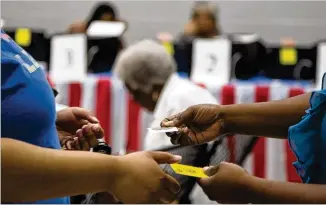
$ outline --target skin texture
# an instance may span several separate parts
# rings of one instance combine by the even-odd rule
[[[309,100],[312,93],[308,93],[302,95],[282,100],[260,103],[227,105],[197,105],[189,107],[185,111],[164,119],[161,124],[162,127],[179,127],[179,133],[169,133],[168,136],[170,137],[173,144],[188,145],[193,145],[200,144],[214,140],[218,136],[226,134],[244,134],[262,136],[268,136],[276,138],[286,138],[289,126],[293,125],[299,122],[305,113],[305,110],[309,108]]]
[[[67,150],[78,150],[89,151],[91,147],[95,147],[98,143],[97,139],[104,137],[104,132],[102,128],[99,123],[98,119],[93,116],[89,111],[83,108],[75,107],[69,107],[57,112],[57,116],[56,123],[59,139],[62,147]]]
[[[178,114],[167,118],[162,121],[161,126],[166,127],[178,127],[179,132],[168,134],[173,144],[188,145],[193,145],[200,144],[213,140],[217,137],[222,135],[231,133],[236,134],[244,134],[262,136],[270,136],[276,138],[286,139],[289,126],[298,123],[305,114],[305,110],[309,108],[309,100],[312,93],[307,93],[302,95],[282,100],[262,103],[244,104],[239,104],[223,106],[213,105],[198,105],[187,108],[184,112]],[[306,184],[283,182],[267,180],[248,175],[244,169],[237,165],[224,162],[215,167],[205,168],[208,178],[203,178],[198,181],[199,184],[210,199],[222,203],[308,203],[326,203],[326,185]]]
[[[209,178],[200,179],[198,183],[203,189],[209,198],[218,202],[219,203],[266,203],[273,204],[277,203],[288,204],[308,204],[317,203],[319,204],[326,203],[326,185],[306,184],[284,182],[268,180],[251,176],[240,166],[230,163],[224,162],[215,167],[205,168],[204,169]]]
[[[185,26],[184,31],[184,35],[191,36],[195,36],[203,38],[210,38],[217,35],[216,26],[215,20],[213,19],[211,14],[210,11],[203,9],[204,10],[199,10],[195,13],[193,17]]]
[[[176,199],[177,194],[180,190],[179,184],[174,179],[163,172],[158,165],[160,163],[175,163],[180,161],[180,157],[161,152],[138,152],[122,156],[112,156],[95,153],[80,151],[66,151],[43,148],[8,138],[1,137],[1,162],[2,188],[1,190],[2,202],[28,202],[45,199],[89,193],[106,192],[113,194],[116,198],[124,203],[169,203]]]
[[[134,89],[129,85],[126,83],[125,82],[126,87],[128,90],[128,91],[136,102],[138,103],[144,108],[151,112],[153,112],[162,90],[164,86],[165,85],[154,85],[151,91],[152,92],[147,93],[143,91],[140,89]]]

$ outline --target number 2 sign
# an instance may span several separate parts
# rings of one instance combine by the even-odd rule
[[[231,53],[232,45],[229,39],[223,38],[216,38],[212,39],[196,39],[193,44],[192,65],[191,79],[197,83],[212,84],[225,84],[229,82],[231,73]]]

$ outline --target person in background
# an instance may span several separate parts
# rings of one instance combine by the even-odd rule
[[[218,14],[218,9],[215,3],[213,2],[200,1],[194,3],[190,20],[185,26],[184,31],[179,40],[185,39],[202,38],[210,38],[221,35],[221,31],[219,23]]]
[[[123,49],[125,45],[125,42],[122,36],[117,38],[113,38],[95,39],[90,38],[88,42],[88,66],[89,64],[88,72],[95,73],[103,73],[110,72],[113,63],[119,51]],[[126,28],[124,32],[127,30],[127,23],[119,18],[118,11],[112,3],[108,2],[99,2],[94,8],[87,20],[80,22],[75,23],[69,26],[68,33],[74,34],[75,33],[86,33],[90,25],[95,21],[122,22],[125,24]]]
[[[76,116],[81,116],[74,109],[70,109],[56,115],[55,102],[53,92],[47,80],[44,72],[31,56],[14,42],[6,33],[1,30],[1,178],[1,203],[44,203],[65,204],[70,203],[69,196],[89,193],[108,192],[124,203],[170,203],[174,201],[180,190],[180,186],[175,179],[163,172],[157,164],[164,163],[176,163],[180,161],[181,157],[161,152],[139,152],[122,156],[112,156],[96,153],[81,151],[67,151],[61,150],[58,133],[57,126],[69,133],[64,136],[74,135],[80,126],[76,126],[74,130],[67,131],[72,128],[72,122],[80,123]],[[89,121],[94,122],[98,120],[85,117]]]
[[[179,77],[176,71],[176,64],[172,56],[167,53],[163,46],[152,40],[144,40],[130,46],[121,52],[116,61],[114,67],[114,74],[123,81],[134,100],[147,110],[153,113],[154,118],[150,126],[151,128],[159,127],[162,118],[169,115],[175,114],[181,111],[186,107],[200,103],[218,103],[208,90],[197,85],[189,80]],[[169,140],[166,138],[164,133],[155,133],[148,132],[144,139],[145,143],[145,150],[163,150],[171,147]],[[172,150],[178,153],[189,153],[183,159],[182,164],[203,165],[208,164],[209,159],[199,162],[195,162],[197,157],[206,155],[208,151],[207,145],[186,148],[183,150]],[[188,203],[191,201],[186,201],[189,194],[195,184],[195,180],[190,178],[176,175],[177,179],[183,184],[184,191],[184,195],[180,197],[180,203]],[[169,171],[167,167],[163,167],[165,171]]]
[[[91,14],[88,18],[87,20],[81,22],[77,22],[70,25],[68,29],[69,34],[70,33],[86,33],[87,30],[90,25],[93,21],[119,21],[117,11],[115,7],[112,3],[106,2],[99,2],[94,8]]]
[[[215,200],[220,203],[267,203],[271,204],[275,203],[294,204],[300,203],[309,204],[317,203],[322,204],[326,204],[326,93],[325,86],[322,86],[322,90],[313,92],[282,100],[260,103],[245,104],[223,105],[203,104],[190,107],[184,111],[168,118],[162,121],[162,127],[178,126],[180,132],[174,133],[169,133],[172,144],[191,145],[200,144],[213,140],[218,136],[230,133],[248,134],[259,136],[268,136],[283,139],[288,139],[291,148],[298,160],[293,164],[302,180],[305,184],[269,180],[251,176],[242,168],[234,164],[225,162],[215,167],[208,167],[204,168],[209,177],[200,179],[198,183],[211,200]]]

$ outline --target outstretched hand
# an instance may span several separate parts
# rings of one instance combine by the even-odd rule
[[[205,143],[216,139],[216,137],[223,134],[224,122],[220,115],[219,105],[207,104],[201,104],[199,105],[192,106],[182,112],[167,118],[162,121],[161,124],[162,127],[178,127],[179,132],[166,134],[171,138],[171,143],[175,145],[196,145]]]

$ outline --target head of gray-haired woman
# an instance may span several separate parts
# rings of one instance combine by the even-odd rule
[[[176,64],[172,56],[167,53],[163,46],[152,40],[144,40],[130,46],[122,51],[117,58],[114,67],[114,74],[123,81],[134,100],[147,110],[153,111],[163,88],[171,75],[176,72]]]

